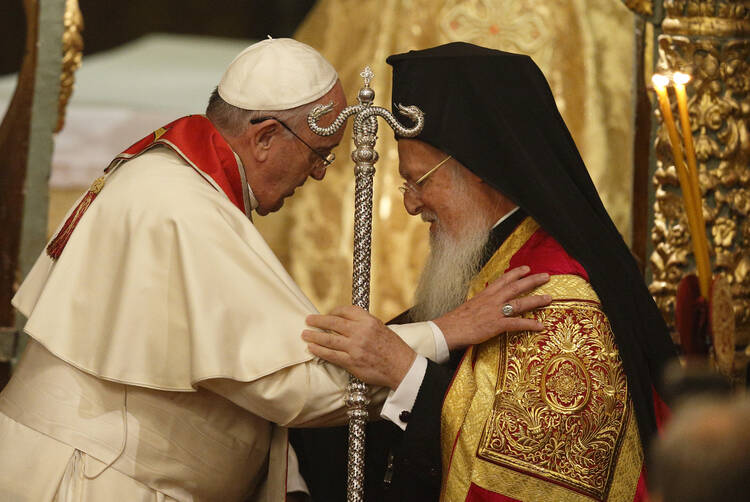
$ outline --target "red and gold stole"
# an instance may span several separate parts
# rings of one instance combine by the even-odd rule
[[[637,426],[629,397],[626,378],[609,323],[582,267],[531,219],[527,217],[504,243],[472,282],[469,293],[470,298],[509,268],[525,264],[535,272],[549,272],[552,279],[533,293],[551,295],[554,299],[550,305],[525,316],[537,318],[547,328],[539,333],[527,332],[504,334],[467,350],[444,400],[441,435],[443,471],[442,502],[502,502],[633,501],[645,496],[645,485],[642,478],[643,456]]]
[[[167,146],[180,156],[208,182],[219,191],[224,193],[234,205],[249,217],[249,207],[244,195],[244,180],[234,153],[232,149],[208,119],[201,115],[190,115],[176,120],[156,130],[134,144],[114,158],[106,169],[104,175],[96,179],[47,247],[47,253],[53,259],[58,259],[77,224],[87,209],[105,185],[107,176],[113,172],[123,163],[136,157],[158,145]]]

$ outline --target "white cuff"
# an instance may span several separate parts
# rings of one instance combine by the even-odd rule
[[[407,422],[415,402],[426,372],[427,366],[427,359],[421,355],[417,355],[411,367],[397,388],[391,391],[385,401],[379,417],[388,420],[395,424],[403,430],[407,428]]]
[[[291,444],[288,444],[288,448],[287,452],[288,456],[287,463],[287,493],[301,492],[310,495],[310,493],[307,485],[299,470],[298,460],[295,452]]]
[[[418,322],[398,325],[391,324],[387,326],[406,342],[415,352],[433,360],[435,359],[437,351],[435,330],[429,324],[429,322]]]
[[[444,335],[439,327],[432,321],[426,321],[432,330],[435,343],[435,353],[436,357],[435,362],[440,364],[449,360],[450,355],[448,346]]]

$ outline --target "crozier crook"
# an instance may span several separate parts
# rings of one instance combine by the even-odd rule
[[[410,128],[401,125],[391,112],[383,108],[372,105],[375,94],[369,83],[374,75],[368,65],[360,74],[364,80],[364,86],[359,90],[358,97],[359,104],[346,107],[328,127],[319,127],[316,120],[333,110],[333,104],[317,105],[308,115],[308,124],[311,130],[320,136],[330,136],[339,130],[350,116],[355,116],[353,130],[354,149],[351,156],[355,164],[355,201],[352,303],[369,311],[372,215],[374,163],[379,159],[375,147],[378,127],[377,116],[381,116],[399,137],[414,137],[420,133],[424,124],[424,116],[421,110],[415,106],[398,105],[398,111],[416,124]],[[349,420],[347,502],[361,502],[364,498],[364,472],[365,426],[368,415],[367,407],[369,403],[366,393],[366,384],[350,374],[346,398]]]

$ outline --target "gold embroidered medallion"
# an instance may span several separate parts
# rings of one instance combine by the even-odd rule
[[[588,402],[591,389],[591,382],[582,362],[575,356],[559,355],[549,360],[542,371],[541,396],[547,405],[554,410],[563,413],[571,413],[581,410]]]

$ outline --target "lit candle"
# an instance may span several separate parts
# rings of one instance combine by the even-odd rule
[[[702,209],[702,201],[699,182],[696,158],[689,118],[685,85],[690,79],[690,75],[678,72],[672,75],[678,107],[687,162],[688,178],[696,207],[698,228],[701,232],[697,237],[701,248],[700,255],[696,254],[696,263],[700,271],[702,266],[704,270],[703,278],[701,285],[701,293],[706,297],[710,280],[710,261],[707,238],[705,234],[705,222]]]
[[[677,130],[672,113],[666,86],[670,83],[668,78],[659,74],[654,74],[651,81],[657,94],[664,124],[668,132],[675,165],[685,205],[691,236],[701,292],[704,298],[708,298],[708,282],[710,275],[710,268],[705,268],[708,263],[703,260],[703,247],[700,242],[700,235],[705,236],[705,230],[701,233],[698,226],[697,205],[687,169],[684,162]]]
[[[695,200],[699,200],[700,195],[697,172],[697,167],[696,158],[689,118],[685,85],[690,79],[689,75],[682,73],[674,73],[673,78],[674,86],[678,107],[684,142],[688,170]]]

